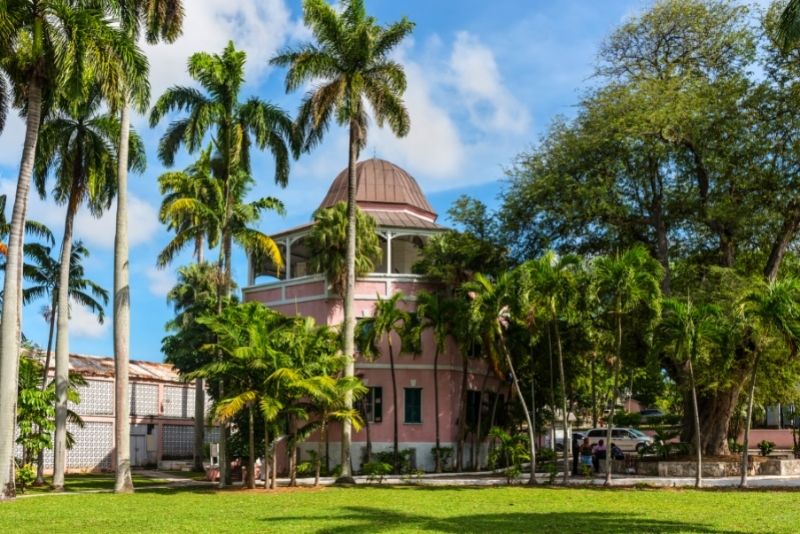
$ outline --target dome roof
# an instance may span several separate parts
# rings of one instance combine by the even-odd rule
[[[396,165],[384,160],[374,158],[357,163],[356,170],[357,183],[356,198],[357,204],[363,209],[379,209],[390,206],[396,208],[405,207],[419,212],[423,215],[432,217],[435,221],[436,215],[415,179],[403,169]],[[335,178],[319,208],[327,208],[347,199],[347,168],[344,168]]]

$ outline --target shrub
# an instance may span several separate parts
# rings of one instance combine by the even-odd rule
[[[21,494],[24,493],[26,487],[32,484],[36,478],[36,471],[31,464],[24,464],[16,468],[15,475],[15,483]]]
[[[315,462],[309,461],[305,461],[299,463],[296,468],[296,472],[297,476],[304,477],[313,476],[315,473]]]
[[[558,472],[558,468],[555,462],[552,462],[547,465],[548,482],[550,485],[554,485]]]
[[[740,443],[736,442],[734,438],[729,438],[728,441],[729,449],[731,453],[736,454],[741,453],[743,450],[743,445]]]
[[[379,484],[383,481],[384,477],[392,472],[393,466],[388,463],[379,461],[367,462],[362,467],[362,473],[366,475],[369,482],[377,480]]]
[[[452,447],[439,447],[438,449],[440,457],[442,469],[447,471],[448,465],[453,455],[454,451]],[[434,465],[436,457],[437,447],[433,447],[431,451],[434,461]]]
[[[642,416],[638,413],[619,412],[614,415],[614,426],[621,427],[636,427],[640,425],[642,421]]]
[[[556,453],[553,449],[549,448],[542,448],[537,451],[537,458],[540,462],[544,463],[553,462],[556,460]]]
[[[399,465],[400,474],[410,474],[413,470],[411,459],[414,453],[414,449],[401,449],[398,453],[399,458],[396,462],[393,451],[381,451],[373,453],[375,461],[389,464],[391,466]]]
[[[776,445],[775,443],[767,440],[763,440],[757,444],[760,450],[761,456],[768,456],[774,449]]]
[[[528,436],[522,433],[514,435],[509,434],[499,427],[493,427],[489,432],[489,437],[499,440],[499,445],[492,450],[489,456],[489,463],[492,468],[505,467],[504,473],[509,484],[522,472],[522,463],[530,461],[530,457]]]

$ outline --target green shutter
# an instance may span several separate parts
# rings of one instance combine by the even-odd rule
[[[405,423],[421,423],[421,388],[405,388]]]
[[[374,394],[373,407],[373,421],[377,423],[382,422],[382,387],[374,387],[370,389],[372,389]]]

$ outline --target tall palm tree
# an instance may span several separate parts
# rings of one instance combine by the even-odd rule
[[[749,438],[757,376],[758,366],[765,352],[765,345],[774,338],[784,343],[788,349],[792,357],[796,356],[800,342],[800,281],[792,276],[767,282],[758,280],[755,288],[746,294],[741,303],[741,312],[748,322],[763,338],[756,346],[752,369],[742,456],[740,487],[746,487],[748,480],[748,458]]]
[[[366,146],[368,123],[367,103],[379,127],[387,123],[396,136],[403,137],[408,133],[410,122],[402,97],[406,87],[406,78],[402,67],[390,57],[391,52],[413,29],[414,24],[405,18],[386,26],[379,26],[374,18],[367,15],[363,0],[344,0],[337,9],[323,0],[304,0],[304,24],[310,28],[315,41],[282,51],[271,60],[271,64],[288,67],[285,83],[287,93],[311,83],[316,84],[302,102],[297,120],[304,134],[303,150],[309,150],[321,141],[332,120],[349,129],[348,164],[348,215],[344,309],[344,355],[351,360],[346,369],[346,376],[354,376],[355,318],[353,308],[356,271],[356,167],[360,150]],[[344,424],[342,441],[342,481],[352,482],[350,455],[352,432],[349,424]],[[352,399],[348,399],[348,406],[352,406]]]
[[[212,172],[212,147],[210,146],[201,152],[200,159],[181,172],[168,172],[161,175],[158,179],[162,202],[159,216],[162,223],[166,224],[168,229],[174,231],[176,235],[159,256],[158,264],[163,267],[173,259],[174,251],[182,249],[187,240],[192,240],[194,247],[194,255],[198,264],[204,262],[204,247],[215,248],[217,244],[216,240],[219,236],[219,231],[198,213],[184,214],[179,208],[184,199],[196,199],[206,205],[221,205],[221,190]]]
[[[568,410],[562,341],[560,324],[571,312],[570,306],[574,305],[577,282],[575,271],[579,265],[579,259],[573,255],[559,256],[551,250],[540,258],[526,262],[520,269],[523,281],[520,285],[522,290],[519,294],[527,323],[532,325],[535,317],[541,310],[548,327],[548,337],[551,329],[554,334],[560,385],[560,408],[562,412],[564,454],[563,479],[566,485],[570,470],[571,442],[568,438],[569,432]]]
[[[310,249],[310,267],[312,272],[324,273],[335,294],[344,297],[347,280],[347,243],[348,213],[346,203],[341,202],[332,207],[318,210],[314,215],[314,225],[305,241]],[[375,264],[380,262],[382,254],[374,218],[356,207],[357,229],[357,246],[355,260],[356,275],[360,276],[373,272]]]
[[[53,339],[57,314],[57,306],[58,286],[61,272],[59,259],[52,257],[52,247],[36,243],[26,245],[26,253],[31,262],[24,265],[24,277],[31,285],[23,289],[23,302],[27,303],[40,298],[45,298],[50,302],[50,306],[46,308],[45,317],[49,324],[47,345],[40,386],[43,391],[47,385],[47,379],[51,356]],[[70,305],[74,302],[88,309],[96,315],[99,323],[103,324],[105,316],[104,308],[108,303],[108,291],[95,282],[86,278],[82,261],[89,256],[89,251],[81,241],[75,241],[71,247],[69,277],[69,299]],[[43,457],[37,463],[37,480],[43,480]]]
[[[508,271],[498,276],[494,282],[479,273],[474,276],[473,281],[465,284],[464,288],[471,299],[470,306],[470,320],[479,334],[483,350],[488,358],[488,362],[494,369],[495,374],[499,379],[504,376],[500,368],[504,359],[510,374],[526,420],[530,447],[531,465],[529,484],[535,484],[535,440],[533,426],[533,420],[519,382],[512,358],[506,342],[507,330],[514,319],[511,315],[512,309],[516,297],[514,293],[515,281],[514,272]]]
[[[789,0],[780,16],[780,21],[778,29],[778,40],[785,51],[796,46],[800,40],[800,0]]]
[[[685,365],[688,369],[692,401],[697,470],[694,484],[698,488],[702,486],[702,445],[697,397],[697,388],[694,367],[703,352],[703,345],[706,339],[713,336],[716,322],[718,320],[720,311],[717,307],[709,305],[695,305],[689,297],[685,301],[673,298],[663,300],[662,306],[664,311],[658,327],[659,333],[665,343],[672,346],[674,358],[678,364]]]
[[[99,112],[102,102],[99,88],[93,87],[85,100],[63,101],[45,120],[41,130],[34,173],[34,180],[40,195],[46,198],[48,177],[52,174],[55,180],[53,196],[58,204],[67,205],[59,263],[59,279],[57,288],[56,369],[56,388],[58,396],[54,453],[54,472],[53,485],[58,490],[63,489],[66,459],[66,434],[67,390],[69,367],[69,287],[74,219],[81,206],[86,204],[93,216],[99,217],[109,207],[117,191],[117,152],[115,144],[120,126],[115,115]],[[144,145],[136,133],[130,135],[131,168],[141,171],[145,166]]]
[[[399,409],[395,365],[393,337],[397,335],[402,339],[404,335],[403,331],[409,324],[411,318],[408,312],[399,308],[398,304],[404,296],[400,291],[387,298],[378,297],[374,307],[373,316],[360,321],[358,334],[359,346],[364,357],[371,359],[380,355],[379,344],[385,340],[388,350],[392,383],[393,405],[393,452],[394,468],[397,473],[400,469],[399,438]],[[346,409],[352,408],[346,405]]]
[[[622,364],[622,351],[624,336],[624,320],[637,312],[649,310],[653,319],[660,313],[661,285],[663,269],[660,263],[650,256],[649,252],[642,246],[637,245],[623,253],[612,256],[600,256],[592,263],[593,291],[599,314],[607,319],[608,330],[614,332],[615,344],[615,356],[612,364],[613,374],[612,407],[610,411],[607,428],[607,443],[610,451],[616,397],[619,393],[619,375]],[[611,485],[612,459],[609,452],[606,463],[606,485]]]
[[[434,363],[433,368],[434,390],[435,428],[435,469],[438,474],[442,471],[440,433],[439,388],[439,378],[438,367],[440,354],[445,351],[445,343],[450,333],[455,313],[455,304],[452,299],[447,298],[439,293],[431,293],[423,291],[416,295],[417,306],[416,312],[420,322],[421,330],[431,329],[433,335],[434,345]]]
[[[141,70],[147,61],[133,42],[125,39],[121,32],[103,12],[83,2],[64,2],[60,0],[5,0],[0,16],[0,67],[11,81],[14,105],[26,113],[26,131],[17,184],[9,237],[6,274],[4,281],[5,304],[0,332],[0,463],[0,499],[14,498],[13,453],[14,401],[17,385],[16,380],[20,342],[20,320],[23,238],[28,199],[44,103],[64,96],[68,99],[86,97],[86,80],[95,79],[104,95],[113,93],[122,78]]]

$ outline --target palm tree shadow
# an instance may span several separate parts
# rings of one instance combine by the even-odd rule
[[[649,519],[643,516],[609,512],[499,513],[466,515],[444,518],[440,518],[388,510],[376,507],[353,506],[344,508],[350,513],[338,517],[345,523],[340,526],[321,528],[313,532],[350,534],[371,533],[397,529],[398,525],[413,531],[431,531],[456,534],[468,532],[509,533],[520,532],[552,532],[567,533],[571,532],[614,533],[623,531],[669,533],[687,532],[704,533],[717,532],[704,525],[694,523]],[[309,516],[295,516],[265,519],[265,521],[312,521],[320,518]]]

